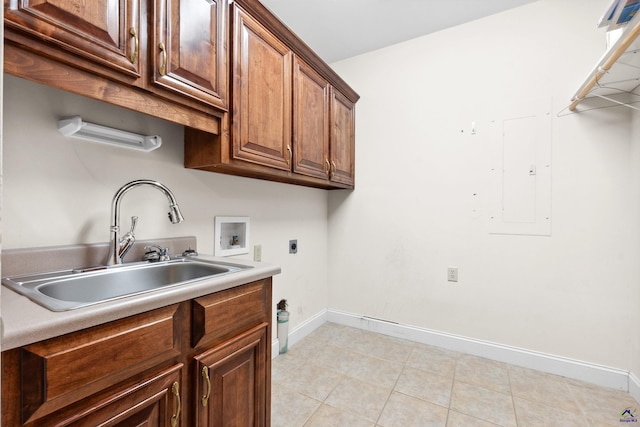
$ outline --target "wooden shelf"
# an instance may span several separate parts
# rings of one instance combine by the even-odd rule
[[[578,105],[586,99],[595,98],[604,99],[612,105],[629,105],[628,97],[622,96],[621,99],[618,95],[630,95],[640,96],[640,93],[633,93],[640,85],[640,41],[638,37],[640,33],[640,13],[638,13],[628,24],[621,36],[607,51],[572,98],[569,110],[575,111]]]

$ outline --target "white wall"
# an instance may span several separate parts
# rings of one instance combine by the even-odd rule
[[[640,186],[638,117],[632,130],[629,111],[617,108],[556,117],[604,50],[604,33],[593,28],[607,1],[543,0],[495,16],[334,64],[334,68],[362,95],[357,107],[357,190],[331,192],[183,169],[181,127],[11,77],[5,76],[3,152],[4,175],[2,233],[4,249],[104,241],[108,239],[109,208],[114,191],[129,180],[145,177],[160,180],[175,192],[186,217],[184,224],[172,225],[166,220],[166,201],[153,189],[138,189],[124,196],[122,218],[139,215],[138,239],[196,234],[201,252],[212,252],[214,215],[250,215],[252,242],[263,244],[263,261],[281,264],[284,273],[274,278],[274,300],[289,299],[292,329],[327,307],[441,331],[640,372],[639,278],[640,234],[638,227]],[[486,125],[510,103],[537,98],[553,100],[552,237],[489,235],[488,231],[488,165],[493,161]],[[57,118],[81,113],[87,120],[140,132],[159,133],[165,141],[161,149],[147,155],[65,139],[56,132]],[[454,286],[446,282],[446,269],[450,264],[460,268],[460,282]],[[288,256],[286,242],[296,237],[300,253]],[[478,135],[470,136],[470,121],[478,123]]]
[[[180,126],[5,75],[4,114],[4,175],[2,233],[3,249],[109,241],[110,203],[117,189],[131,180],[142,178],[155,179],[167,185],[175,194],[186,221],[173,226],[167,219],[168,208],[165,196],[149,186],[135,189],[125,195],[121,204],[122,227],[128,228],[130,215],[139,215],[136,237],[141,240],[161,237],[196,236],[200,253],[213,253],[214,216],[219,215],[250,215],[252,244],[262,244],[262,261],[281,265],[282,273],[274,278],[274,302],[286,297],[290,305],[292,327],[327,308],[327,191],[223,175],[183,168],[183,130]],[[157,151],[144,153],[66,138],[57,131],[57,120],[61,117],[79,114],[87,121],[116,127],[135,132],[161,135],[164,144]],[[288,239],[298,239],[299,250],[296,255],[288,255]]]
[[[631,356],[632,364],[629,370],[640,380],[640,309],[637,308],[632,311],[632,316],[635,320],[636,329],[630,328],[629,338],[631,346]],[[632,144],[633,150],[629,161],[636,165],[640,165],[640,112],[634,112],[632,124]],[[635,205],[634,214],[640,212],[640,168],[634,167],[635,192],[632,196],[632,200]],[[627,297],[632,301],[636,301],[636,307],[638,306],[637,302],[640,301],[640,287],[636,284],[630,291]],[[640,277],[640,263],[636,263],[636,277]],[[635,222],[639,220],[638,216],[635,216]],[[636,236],[639,240],[640,236]],[[640,387],[640,382],[637,386]]]
[[[630,114],[624,107],[565,115],[569,100],[605,50],[605,34],[594,26],[608,2],[603,0],[543,0],[493,16],[334,64],[335,69],[362,95],[357,107],[356,191],[329,194],[329,302],[332,309],[638,372],[640,323],[638,319],[640,238],[639,226],[638,136],[632,140]],[[488,226],[489,174],[495,142],[487,132],[492,119],[507,118],[509,105],[542,98],[552,104],[552,236],[490,235]],[[456,285],[446,282],[447,266],[458,266],[460,278]],[[477,122],[477,135],[470,135],[471,121]]]

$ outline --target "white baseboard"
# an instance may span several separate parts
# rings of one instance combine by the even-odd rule
[[[289,331],[288,338],[288,348],[293,346],[320,326],[328,321],[328,312],[326,309],[308,319],[294,329]],[[272,341],[272,358],[279,356],[279,340],[276,336]]]
[[[297,327],[289,333],[289,348],[327,321],[421,343],[490,359],[514,365],[537,370],[629,392],[640,403],[640,379],[630,372],[618,369],[528,350],[416,327],[333,310],[323,310]],[[272,344],[272,357],[277,357],[279,350],[277,337]]]
[[[409,340],[486,358],[514,365],[554,374],[620,390],[629,391],[630,375],[627,371],[528,350],[439,332],[347,313],[328,310],[328,320],[332,322]]]
[[[640,379],[633,373],[629,373],[629,392],[630,394],[636,401],[640,403]]]

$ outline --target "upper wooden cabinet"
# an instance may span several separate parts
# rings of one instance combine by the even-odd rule
[[[41,41],[61,49],[68,53],[98,64],[106,68],[105,74],[111,76],[119,75],[126,81],[133,82],[140,77],[140,41],[143,29],[140,21],[141,7],[140,0],[97,0],[89,4],[81,3],[75,0],[5,0],[5,24],[8,29],[17,29]],[[46,51],[45,46],[31,45],[30,47],[48,55],[53,55],[76,64],[73,57]],[[7,38],[11,38],[11,31]]]
[[[330,173],[329,146],[329,107],[330,85],[322,76],[303,61],[296,57],[294,61],[294,85],[293,108],[294,113],[293,132],[293,144],[294,158],[293,171],[305,175],[326,179]]]
[[[355,157],[355,104],[339,92],[333,90],[331,96],[331,113],[332,117],[331,124],[331,179],[337,182],[349,185],[353,185],[355,177],[354,165]]]
[[[292,53],[290,49],[250,16],[236,6],[234,10],[233,79],[233,114],[232,118],[233,146],[233,157],[255,163],[286,171],[291,169],[291,117],[291,69]]]
[[[293,132],[294,172],[315,177],[327,179],[333,182],[350,186],[354,186],[355,116],[355,104],[334,88],[317,72],[298,58],[294,58],[294,113]]]
[[[5,0],[5,71],[13,75],[145,113],[184,125],[193,127],[215,134],[220,131],[219,118],[226,110],[228,81],[226,42],[227,0],[98,0],[90,2],[81,2],[74,0]]]
[[[185,126],[185,167],[323,188],[354,188],[354,109],[359,97],[335,72],[286,26],[257,0],[4,0],[5,45],[4,70],[9,74],[144,113]]]
[[[225,42],[227,9],[226,0],[155,0],[155,37],[152,44],[153,79],[156,85],[186,96],[222,108],[226,108],[226,92],[227,82]]]
[[[235,0],[232,5],[231,68],[231,99],[230,112],[222,121],[223,130],[218,137],[192,129],[185,130],[185,166],[210,171],[240,175],[330,189],[337,188],[354,188],[354,108],[359,96],[302,41],[256,0]]]

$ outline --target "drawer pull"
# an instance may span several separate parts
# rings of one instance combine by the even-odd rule
[[[138,39],[136,31],[134,27],[130,27],[129,33],[133,39],[134,43],[134,47],[133,52],[130,58],[130,62],[135,65],[137,61],[138,56],[139,52],[139,39]]]
[[[167,59],[167,54],[165,44],[161,41],[158,46],[162,55],[162,61],[159,68],[158,73],[162,76],[166,75]]]
[[[202,370],[202,376],[206,382],[207,386],[207,390],[205,394],[203,395],[201,400],[203,408],[204,407],[206,407],[209,399],[210,398],[211,388],[211,384],[209,376],[209,370],[207,366],[204,366]]]
[[[173,383],[172,388],[172,392],[175,397],[176,405],[176,409],[174,414],[171,418],[171,425],[172,427],[176,427],[178,424],[180,414],[181,410],[181,404],[179,390],[179,384],[177,381]]]

